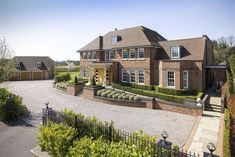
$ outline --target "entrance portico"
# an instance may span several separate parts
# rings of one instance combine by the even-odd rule
[[[91,66],[91,70],[93,75],[95,75],[95,80],[97,84],[104,85],[110,85],[112,81],[112,63],[102,63],[98,62],[100,63],[93,63]]]

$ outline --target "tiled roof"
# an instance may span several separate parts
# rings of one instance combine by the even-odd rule
[[[120,48],[129,47],[148,46],[159,46],[158,41],[162,41],[167,40],[159,34],[155,31],[154,31],[142,26],[137,26],[139,27],[134,27],[125,29],[117,30],[109,32],[103,36],[103,38],[100,36],[95,39],[86,45],[82,48],[77,51],[80,51],[101,50]],[[119,41],[116,43],[112,43],[112,38],[113,36],[117,36],[120,37],[120,41]]]
[[[160,41],[159,43],[162,48],[158,51],[159,53],[158,59],[168,59],[170,58],[171,46],[180,46],[181,48],[180,53],[181,51],[181,56],[180,60],[203,60],[204,58],[205,50],[206,46],[206,42],[207,38],[205,37],[197,37],[199,38],[182,39],[176,40]]]
[[[16,70],[25,71],[36,71],[49,70],[51,66],[54,66],[54,62],[50,57],[46,56],[15,56],[15,62],[20,64],[20,67],[15,67],[18,69]],[[37,67],[37,62],[40,62],[41,63],[41,67]]]

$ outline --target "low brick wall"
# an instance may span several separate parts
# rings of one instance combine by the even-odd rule
[[[103,88],[104,87],[93,87],[85,86],[83,89],[83,96],[87,98],[94,98],[95,94],[96,96],[97,91]]]
[[[108,104],[121,106],[132,107],[146,108],[146,102],[142,101],[132,101],[126,100],[116,99],[106,98],[98,96],[94,96],[95,101],[104,103]]]
[[[84,85],[83,84],[79,84],[77,85],[68,85],[67,88],[67,94],[75,96],[79,94],[77,93],[80,93],[83,89]]]
[[[202,108],[195,107],[195,108],[184,107],[176,105],[169,104],[161,102],[154,102],[153,104],[153,108],[155,109],[159,109],[169,111],[185,114],[196,116],[202,116],[203,112]]]

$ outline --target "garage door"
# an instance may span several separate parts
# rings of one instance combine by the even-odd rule
[[[49,74],[46,70],[44,73],[43,71],[43,79],[49,79]]]
[[[33,74],[33,78],[31,79],[36,80],[42,80],[43,78],[43,73],[41,72],[32,72]]]
[[[21,72],[21,79],[19,80],[31,80],[30,76],[30,72]]]

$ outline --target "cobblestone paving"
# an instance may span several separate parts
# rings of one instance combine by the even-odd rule
[[[194,124],[197,117],[193,116],[175,113],[166,111],[127,107],[115,106],[89,100],[81,96],[74,97],[63,93],[52,87],[52,81],[20,81],[16,82],[6,82],[0,85],[0,87],[7,87],[10,91],[23,97],[23,101],[30,110],[33,115],[37,115],[36,118],[32,118],[32,120],[38,122],[41,120],[38,116],[47,101],[50,102],[49,106],[57,110],[62,110],[66,108],[71,109],[78,113],[82,113],[89,116],[95,116],[102,120],[109,121],[114,121],[114,126],[120,129],[130,132],[141,129],[144,132],[154,135],[157,135],[160,139],[160,134],[163,130],[167,131],[169,135],[168,139],[174,143],[179,144],[180,146],[184,144],[188,137]]]

